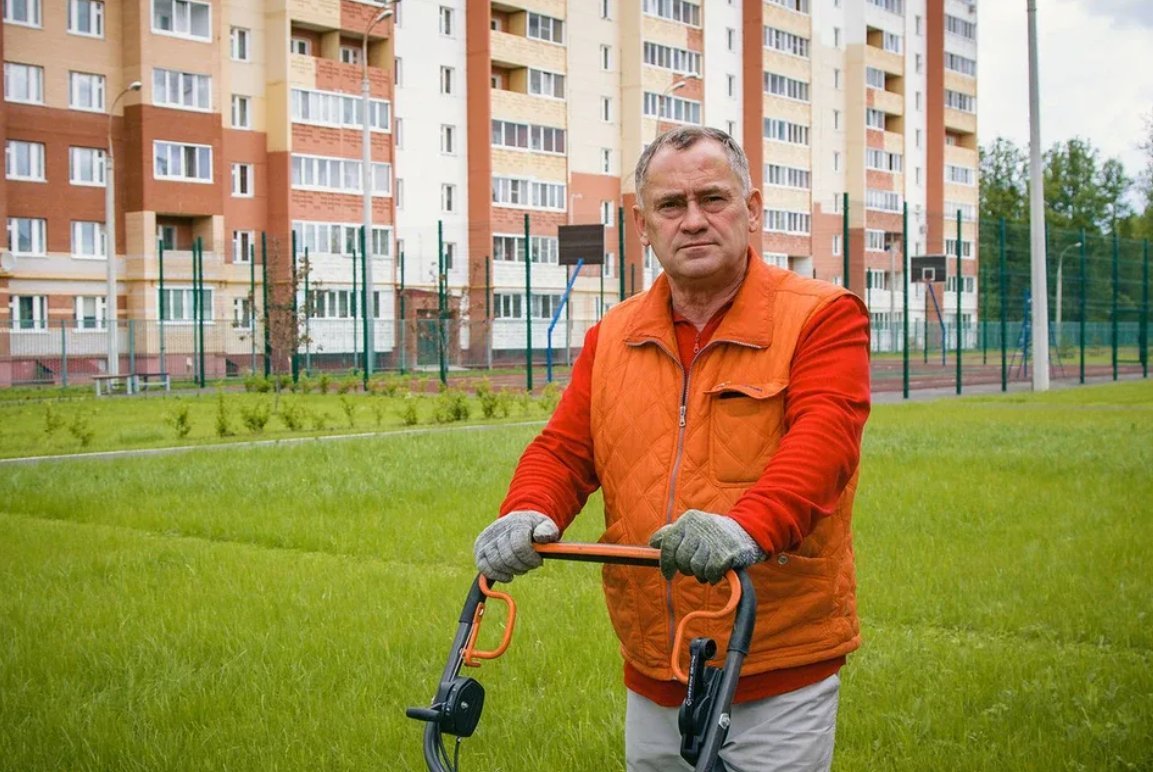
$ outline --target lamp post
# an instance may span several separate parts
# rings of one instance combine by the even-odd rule
[[[107,339],[107,375],[119,375],[119,359],[117,317],[116,217],[115,198],[114,155],[112,137],[112,124],[116,106],[125,95],[133,91],[140,91],[143,84],[139,81],[133,81],[129,86],[119,93],[110,105],[107,126],[107,140],[105,166],[105,240],[106,262],[106,307],[105,312]]]
[[[1080,247],[1083,243],[1079,241],[1072,244],[1068,245],[1060,251],[1057,263],[1056,284],[1056,332],[1055,343],[1059,351],[1061,346],[1062,330],[1062,271],[1064,254],[1070,249]]]
[[[373,315],[373,293],[372,248],[373,240],[372,217],[372,202],[373,184],[370,123],[369,119],[370,105],[370,85],[368,69],[368,37],[374,26],[393,15],[393,7],[398,0],[390,0],[385,8],[376,13],[365,28],[362,37],[361,63],[362,77],[361,81],[362,101],[362,171],[364,244],[363,249],[365,293],[367,300],[363,311],[367,320],[365,338],[365,363],[366,377],[373,373],[375,356],[374,335],[375,319]]]
[[[656,118],[657,128],[654,138],[660,135],[660,114],[662,106],[670,95],[684,87],[690,82],[699,80],[700,76],[693,74],[689,74],[674,81],[662,92],[660,100],[657,106],[657,114]]]

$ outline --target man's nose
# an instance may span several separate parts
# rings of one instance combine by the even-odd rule
[[[681,229],[690,232],[695,232],[704,229],[708,225],[702,209],[696,201],[690,200],[687,203],[684,215],[681,222]]]

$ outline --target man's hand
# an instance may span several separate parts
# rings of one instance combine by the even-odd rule
[[[513,511],[492,523],[481,532],[474,543],[474,555],[477,569],[489,579],[502,582],[511,582],[515,575],[520,575],[540,566],[544,560],[533,549],[533,543],[548,543],[557,541],[561,535],[555,523],[544,514],[534,511]]]
[[[728,570],[747,567],[767,557],[754,539],[732,518],[696,510],[687,510],[680,518],[656,531],[650,539],[650,546],[661,550],[660,567],[665,579],[671,579],[678,570],[710,583],[717,583]]]

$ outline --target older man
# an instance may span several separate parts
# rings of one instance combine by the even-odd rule
[[[741,675],[722,759],[729,770],[826,769],[832,763],[840,669],[859,642],[850,525],[862,430],[869,412],[868,316],[860,300],[843,289],[766,265],[749,246],[749,235],[761,227],[762,196],[750,183],[747,158],[730,136],[716,129],[685,127],[665,133],[637,161],[634,221],[643,244],[652,247],[664,270],[651,289],[614,307],[590,333],[556,413],[519,462],[499,518],[479,535],[475,547],[477,566],[489,578],[506,581],[541,564],[531,544],[557,540],[598,485],[604,493],[606,543],[650,543],[661,550],[661,571],[606,565],[602,576],[610,617],[621,643],[627,692],[626,757],[628,769],[650,772],[689,768],[679,757],[677,710],[685,691],[670,673],[671,631],[686,612],[720,604],[727,589],[715,584],[729,568],[747,567],[758,594],[756,633]],[[726,642],[724,622],[699,633]]]

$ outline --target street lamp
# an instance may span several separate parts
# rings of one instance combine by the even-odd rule
[[[374,15],[365,28],[362,37],[361,61],[362,77],[361,81],[362,101],[362,168],[364,244],[363,248],[365,295],[367,299],[363,312],[368,321],[365,344],[365,368],[367,377],[374,371],[375,347],[373,343],[375,320],[373,316],[373,278],[371,254],[373,241],[372,218],[372,200],[373,184],[370,123],[370,85],[368,69],[368,37],[374,26],[395,14],[393,6],[400,0],[390,0],[384,8]]]
[[[660,135],[660,129],[661,109],[670,95],[686,86],[689,82],[700,80],[700,76],[693,74],[689,74],[672,82],[661,94],[660,101],[657,106],[657,114],[656,118],[657,128],[655,137]]]
[[[141,90],[143,84],[139,81],[133,81],[129,86],[119,93],[111,104],[108,115],[105,169],[105,240],[106,262],[106,304],[105,315],[107,331],[107,375],[119,375],[119,353],[118,346],[117,311],[116,220],[114,162],[112,135],[112,124],[116,106],[123,97],[130,92]]]
[[[1059,351],[1061,345],[1062,303],[1062,271],[1064,254],[1070,249],[1082,246],[1082,242],[1079,241],[1072,244],[1068,245],[1060,251],[1057,263],[1056,288],[1056,336],[1055,343]]]

